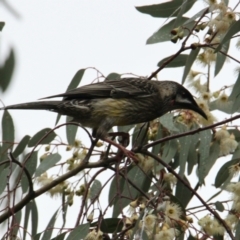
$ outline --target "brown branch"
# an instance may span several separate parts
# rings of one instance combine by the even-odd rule
[[[29,192],[23,199],[12,208],[4,212],[0,217],[0,224],[15,213],[19,211],[28,203],[33,199],[38,197],[44,193],[48,191],[60,183],[73,176],[74,176],[86,168],[95,168],[104,167],[113,162],[115,162],[115,159],[112,159],[108,161],[100,161],[92,163],[89,163],[83,160],[81,164],[79,166],[72,170],[66,173],[54,180],[50,183],[42,187],[34,192],[34,194]]]
[[[200,132],[203,131],[214,128],[214,127],[222,125],[240,118],[240,114],[239,114],[235,116],[217,123],[204,127],[200,128],[190,131],[183,133],[177,134],[170,136],[165,137],[161,139],[155,141],[151,143],[145,145],[141,147],[137,147],[132,150],[135,152],[139,152],[140,149],[144,149],[145,150],[158,144],[164,142],[174,139],[186,136],[195,134]]]
[[[158,69],[151,74],[148,78],[150,80],[154,77],[164,68],[174,59],[184,51],[191,49],[192,49],[192,46],[186,47],[185,46],[185,45],[187,41],[191,35],[193,31],[197,25],[205,15],[207,12],[208,14],[208,7],[203,13],[202,15],[194,25],[192,29],[191,29],[189,33],[182,43],[182,45],[178,52],[173,55],[166,60]],[[204,44],[202,45],[197,46],[199,47],[203,47],[203,45],[210,45],[208,44]]]

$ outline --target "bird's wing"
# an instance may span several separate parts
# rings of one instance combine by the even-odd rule
[[[60,94],[47,97],[45,98],[63,97],[68,100],[73,99],[81,99],[104,98],[117,98],[140,97],[147,97],[152,95],[156,93],[158,89],[155,81],[150,81],[146,79],[134,78],[125,78],[118,80],[110,80],[102,82],[86,85],[69,91],[65,93]]]

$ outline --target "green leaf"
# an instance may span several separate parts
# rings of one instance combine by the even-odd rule
[[[38,167],[35,173],[35,177],[37,177],[41,175],[41,174],[45,172],[52,167],[58,162],[60,161],[61,157],[61,155],[59,153],[49,154],[46,158],[45,157]]]
[[[198,162],[198,158],[197,147],[198,149],[197,145],[199,144],[199,135],[197,134],[193,134],[195,135],[192,135],[191,141],[189,149],[188,158],[187,163],[188,161],[187,169],[188,167],[187,172],[189,176],[192,172],[193,168]]]
[[[29,135],[25,135],[27,136],[24,136],[17,146],[13,152],[13,155],[16,159],[22,152],[23,154],[23,152],[28,144],[29,141],[31,137]]]
[[[192,22],[193,22],[198,18],[202,16],[203,14],[208,8],[205,8],[203,9],[194,15],[192,16],[194,17],[189,18],[185,23],[184,21],[183,26],[187,25]]]
[[[67,126],[66,124],[66,132],[67,140],[69,145],[74,145],[74,143],[75,141],[78,128],[78,126],[72,124],[68,124]],[[70,122],[72,121],[72,117],[67,116],[66,118],[66,122]]]
[[[124,126],[118,126],[118,132],[123,132],[127,133],[128,132],[133,128],[134,128],[135,125],[126,125]]]
[[[223,212],[225,210],[224,206],[221,202],[217,201],[216,203],[215,201],[215,206],[218,211]]]
[[[164,137],[163,132],[164,131],[163,126],[162,124],[159,124],[158,130],[156,136],[155,140],[156,139],[160,139]],[[160,151],[162,144],[160,143],[161,144],[154,145],[152,148],[152,153],[156,155],[158,155]]]
[[[0,88],[1,86],[3,93],[6,90],[12,78],[14,68],[15,64],[15,58],[14,53],[12,48],[9,54],[9,55],[5,61],[3,66],[0,67]]]
[[[51,236],[54,229],[55,222],[57,218],[57,216],[59,209],[57,209],[51,218],[41,239],[42,240],[47,240],[51,239]]]
[[[228,129],[229,133],[234,135],[235,136],[235,140],[238,142],[240,142],[240,131],[237,129],[229,129],[229,131]]]
[[[151,179],[150,176],[143,172],[139,167],[135,166],[127,173],[127,179],[125,179],[123,190],[121,195],[122,197],[117,199],[117,200],[114,205],[113,210],[113,216],[117,216],[121,213],[122,209],[128,205],[131,201],[137,198],[141,194],[134,186],[138,187],[140,189],[144,192],[147,192],[149,188],[151,183]],[[129,179],[134,185],[133,187],[133,185],[129,183]]]
[[[188,235],[190,236],[186,239],[189,240],[196,240],[198,239],[192,236],[193,235]]]
[[[86,69],[81,69],[76,72],[78,73],[76,73],[68,86],[66,91],[67,91],[77,88],[81,81],[83,76]],[[60,113],[59,115],[58,113],[55,124],[56,126],[59,121],[61,117]]]
[[[216,177],[215,180],[215,187],[217,188],[221,187],[221,186],[225,181],[229,179],[230,175],[229,171],[229,167],[231,167],[231,166],[240,162],[239,158],[235,159],[234,159],[227,162],[222,166],[218,172]]]
[[[236,229],[235,236],[236,239],[240,239],[240,220],[239,220],[235,228]]]
[[[21,223],[22,211],[18,211],[14,216],[12,224],[13,224],[11,230],[11,235],[10,233],[9,239],[14,239],[17,235],[18,237],[19,228],[21,225]]]
[[[34,236],[34,240],[39,240],[42,234],[42,233],[43,232],[39,233]]]
[[[187,59],[186,64],[185,66],[183,75],[182,80],[182,84],[184,84],[186,78],[196,58],[200,50],[200,48],[196,48],[198,49],[191,50],[191,51]]]
[[[209,198],[206,202],[209,202],[223,192],[222,191],[221,189],[220,191],[219,191]]]
[[[132,141],[132,146],[141,146],[145,144],[147,144],[148,140],[147,135],[146,135],[149,125],[149,123],[145,123],[141,125],[140,124],[136,125],[136,127],[134,129],[133,134],[131,139]]]
[[[5,22],[0,22],[0,30],[1,32],[4,26],[5,26]]]
[[[76,227],[69,235],[66,239],[67,240],[77,240],[84,239],[88,233],[89,231],[89,227],[90,227],[89,223],[87,223]]]
[[[36,133],[30,140],[28,144],[29,147],[34,147],[40,140],[42,141],[38,144],[48,144],[57,136],[56,133],[49,128],[44,128],[46,129],[43,129]],[[45,137],[44,136],[49,132],[52,131],[52,132]]]
[[[187,136],[179,138],[180,145],[181,147],[179,155],[180,167],[179,175],[182,177],[184,175],[186,163],[187,163],[188,155],[190,147],[192,140],[191,136]]]
[[[79,70],[78,70],[76,74],[75,74],[68,87],[66,91],[67,91],[77,88],[81,81],[83,76],[86,69],[81,69]]]
[[[117,73],[113,73],[115,72],[111,73],[106,77],[105,81],[112,80],[119,80],[121,77],[121,75]]]
[[[162,158],[166,163],[170,163],[170,162],[174,157],[176,153],[178,148],[178,144],[176,139],[174,139],[169,141],[168,141],[164,147],[163,150]]]
[[[216,62],[214,76],[216,76],[221,70],[224,64],[226,59],[226,55],[222,54],[221,52],[217,52]],[[228,52],[229,47],[230,43],[230,41],[226,42],[228,43],[223,44],[221,51],[227,54]]]
[[[182,20],[183,16],[183,15],[186,11],[186,9],[188,5],[191,0],[185,0],[181,5],[180,7],[179,5],[179,10],[176,18],[175,21],[174,27],[179,26],[179,22]]]
[[[233,112],[233,103],[232,101],[228,101],[228,103],[226,104],[219,104],[219,101],[215,100],[215,101],[210,102],[209,107],[211,111],[216,110],[217,110],[227,113],[227,114],[231,114],[235,112],[234,110]],[[240,98],[239,99],[240,101]],[[237,104],[236,105],[237,107]]]
[[[38,222],[38,213],[37,206],[35,200],[32,200],[32,206],[31,204],[32,212],[31,216],[32,218],[32,225],[31,230],[32,228],[32,234],[30,235],[35,236],[37,234]]]
[[[164,18],[169,18],[169,16],[177,16],[180,10],[181,10],[181,6],[184,4],[185,0],[173,0],[171,1],[159,4],[155,4],[151,5],[136,7],[137,10],[142,13],[152,15],[150,16]],[[188,0],[183,12],[182,10],[182,14],[183,13],[187,12],[193,5],[195,2],[195,0]]]
[[[6,187],[7,183],[8,178],[7,180],[7,178],[10,173],[9,172],[9,168],[6,168],[2,170],[0,174],[0,180],[1,178],[0,185],[0,194],[2,194],[2,193]]]
[[[169,22],[165,24],[148,38],[146,43],[149,44],[153,44],[166,41],[170,41],[172,37],[171,30],[175,29],[174,28],[182,26],[182,24],[188,20],[189,19],[184,17],[179,21],[177,26],[175,26],[176,22],[176,19],[174,19]],[[195,22],[191,23],[190,23],[186,26],[185,27],[189,29],[190,29],[193,27],[194,23]],[[184,37],[185,36],[190,32],[185,29],[183,29],[184,33]]]
[[[234,85],[234,86],[231,93],[229,97],[229,100],[235,101],[237,97],[238,98],[240,95],[240,73],[239,73]]]
[[[121,231],[123,226],[123,222],[122,219],[118,218],[106,218],[101,221],[100,230],[105,233],[116,233]],[[92,227],[97,227],[99,223],[97,220],[96,222],[92,223],[91,226]]]
[[[176,187],[176,198],[181,202],[184,209],[186,208],[193,195],[192,194],[190,190],[180,181],[178,181]],[[186,179],[185,175],[183,179],[191,186],[187,178]]]
[[[8,149],[10,149],[12,150],[14,142],[14,130],[15,132],[13,121],[11,116],[8,111],[4,111],[4,113],[2,119],[2,142],[1,157],[1,161],[3,161],[7,160],[7,153]]]
[[[172,113],[168,113],[164,115],[159,118],[160,123],[171,132],[179,132],[178,128],[175,126],[174,122],[173,118],[174,120],[174,114]]]
[[[92,200],[96,198],[99,194],[102,188],[102,185],[100,181],[95,179],[90,189],[89,199],[90,198]]]
[[[25,207],[24,222],[24,227],[23,225],[24,229],[28,230],[26,229],[28,229],[28,225],[30,218],[31,208],[31,204],[33,203],[29,202]],[[23,234],[23,240],[25,240],[27,235],[27,231],[24,231]]]
[[[223,38],[221,42],[215,50],[215,52],[218,52],[222,47],[224,43],[228,41],[232,38],[234,34],[238,33],[240,30],[240,18],[239,20],[231,24],[231,26],[230,26],[228,31]]]
[[[65,232],[51,239],[52,240],[64,240],[65,236],[68,232]]]
[[[34,173],[36,170],[37,162],[37,158],[38,152],[36,151],[32,152],[31,152],[26,155],[25,159],[27,159],[29,155],[31,155],[29,159],[25,162],[23,163],[25,167],[29,173],[31,177],[32,177]],[[24,193],[28,190],[29,186],[29,182],[27,178],[25,173],[23,172],[21,181],[22,187]],[[23,171],[22,169],[21,171]]]
[[[210,130],[206,130],[199,133],[200,141],[199,149],[200,157],[198,168],[198,171],[199,183],[202,184],[204,183],[204,179],[206,175],[207,171],[206,166],[208,161],[210,148],[211,138],[212,140],[212,135]]]
[[[211,146],[210,149],[210,151],[207,163],[206,164],[206,175],[208,174],[212,167],[215,163],[216,161],[219,157],[220,149],[219,142],[214,141]]]
[[[166,68],[181,67],[182,67],[186,65],[186,60],[187,62],[188,55],[184,54],[180,54],[182,55],[179,55],[176,57],[169,63],[164,67]],[[167,57],[163,59],[158,63],[158,67],[162,66],[163,62],[164,63],[172,57],[173,56],[168,56],[170,57]]]
[[[110,206],[113,206],[116,202],[119,196],[118,193],[122,192],[123,191],[124,183],[125,180],[123,179],[124,178],[118,175],[115,175],[111,183],[108,197],[108,202]]]

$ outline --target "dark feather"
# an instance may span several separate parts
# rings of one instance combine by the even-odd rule
[[[45,99],[59,97],[64,97],[65,100],[76,99],[83,99],[106,98],[125,98],[138,97],[136,98],[148,97],[154,94],[158,91],[158,87],[155,81],[149,81],[145,79],[133,78],[124,78],[120,80],[112,80],[86,85],[69,91],[65,93],[60,94],[47,97],[41,99]]]

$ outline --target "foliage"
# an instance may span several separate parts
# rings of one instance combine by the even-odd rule
[[[187,83],[198,95],[198,103],[208,116],[207,121],[192,111],[178,111],[168,114],[152,122],[136,126],[124,126],[117,130],[133,133],[131,137],[131,147],[126,148],[125,141],[94,141],[86,128],[90,141],[90,146],[74,138],[79,128],[78,123],[68,123],[57,126],[53,129],[46,128],[39,131],[33,136],[26,135],[16,144],[14,133],[14,123],[9,112],[5,111],[2,118],[2,140],[0,148],[0,168],[1,180],[0,184],[1,202],[0,222],[7,226],[3,239],[38,239],[72,240],[79,239],[225,239],[240,239],[240,182],[234,182],[239,175],[240,167],[240,132],[237,125],[232,125],[233,121],[240,118],[238,114],[220,122],[216,121],[213,110],[219,110],[227,114],[235,114],[239,112],[240,94],[240,75],[238,66],[238,76],[233,86],[226,85],[212,92],[210,84],[226,66],[226,59],[238,64],[239,60],[235,57],[238,53],[237,49],[230,55],[230,43],[240,47],[240,39],[238,33],[240,29],[239,18],[237,14],[237,4],[228,9],[228,1],[207,0],[206,8],[200,10],[194,15],[187,18],[186,13],[193,7],[196,1],[192,0],[173,0],[169,2],[135,8],[140,12],[155,17],[166,18],[165,24],[146,40],[148,45],[165,41],[180,42],[181,46],[177,52],[160,60],[157,69],[149,76],[149,80],[156,78],[158,73],[165,68],[183,67],[182,84]],[[49,221],[44,231],[38,232],[38,208],[35,199],[45,193],[62,199],[62,203]],[[206,180],[218,159],[226,155],[226,160],[216,175],[215,186],[217,193],[207,196],[201,196],[198,190],[207,184]],[[8,87],[14,67],[14,55],[12,50],[0,70],[0,86],[3,92]],[[68,90],[78,86],[87,69],[80,69],[69,85]],[[81,198],[81,206],[75,216],[68,216],[69,208],[74,206],[77,198]],[[66,127],[67,142],[62,141],[56,129]],[[217,200],[223,190],[232,193],[231,198],[224,201]],[[68,217],[75,218],[76,225],[69,227],[65,227]],[[189,208],[189,204],[193,198],[197,198],[201,205]],[[105,79],[121,78],[121,74],[110,73]],[[195,186],[190,176],[195,170],[197,174]],[[111,176],[104,180],[102,178],[106,171],[111,172]],[[102,203],[107,201],[107,206],[103,207]],[[0,30],[5,25],[1,21]],[[199,216],[199,212],[204,212],[204,216]],[[104,195],[107,188],[108,198]],[[57,116],[57,123],[61,116]]]

